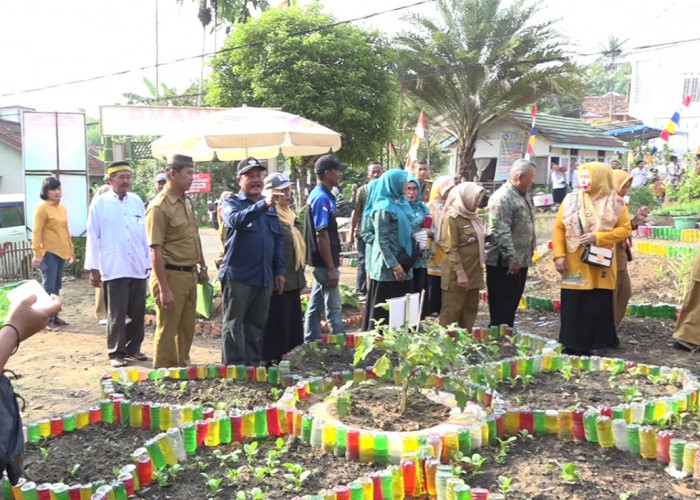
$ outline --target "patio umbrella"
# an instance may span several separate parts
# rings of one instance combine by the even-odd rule
[[[341,134],[300,116],[273,109],[250,107],[234,108],[211,114],[186,126],[186,130],[178,130],[151,142],[153,157],[167,157],[171,154],[178,153],[190,156],[197,162],[213,160],[215,154],[218,159],[224,161],[242,160],[250,156],[261,158],[269,158],[276,157],[280,151],[286,156],[301,156],[322,154],[341,149]]]

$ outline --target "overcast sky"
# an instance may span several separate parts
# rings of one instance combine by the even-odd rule
[[[99,104],[126,104],[123,91],[149,95],[142,78],[156,81],[154,65],[156,61],[156,3],[158,7],[159,47],[158,61],[162,64],[184,58],[183,62],[162,65],[158,73],[160,81],[181,91],[200,77],[201,59],[194,57],[203,53],[202,27],[197,18],[197,3],[185,0],[182,7],[173,0],[0,0],[0,106],[23,105],[45,111],[75,111],[82,107],[96,117]],[[581,54],[598,51],[611,34],[627,41],[626,47],[681,40],[698,36],[694,24],[700,17],[700,0],[686,0],[543,0],[542,17],[559,19],[558,30],[568,36]],[[340,21],[415,3],[419,0],[322,0],[325,9]],[[376,28],[390,34],[403,28],[399,18],[407,12],[431,12],[422,6],[377,16],[358,24]],[[203,52],[214,51],[214,37],[207,31]],[[89,82],[71,85],[61,84],[82,79],[94,79]],[[32,92],[25,91],[52,85],[57,88]],[[219,33],[217,45],[220,49],[224,35]],[[121,75],[93,78],[118,72],[126,72]]]

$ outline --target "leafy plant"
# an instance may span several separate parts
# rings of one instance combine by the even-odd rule
[[[339,285],[341,297],[341,305],[348,306],[356,308],[359,306],[359,294],[356,289],[355,289],[343,284]]]
[[[42,462],[46,462],[48,459],[50,453],[50,449],[48,448],[40,447],[41,459]]]
[[[534,437],[527,429],[523,429],[518,432],[518,437],[519,437],[521,441],[525,442],[532,439],[533,441]]]
[[[213,456],[218,460],[221,468],[225,468],[229,466],[229,465],[238,461],[240,457],[241,450],[239,449],[235,450],[228,454],[224,454],[220,449],[215,449],[213,452]]]
[[[499,490],[503,496],[504,500],[507,499],[507,496],[510,491],[510,489],[513,479],[514,478],[510,477],[499,475],[498,480]]]
[[[375,331],[363,336],[362,343],[356,346],[355,365],[375,349],[384,353],[373,365],[373,372],[382,378],[393,374],[394,382],[399,388],[398,406],[401,414],[405,413],[408,396],[425,386],[431,376],[441,376],[445,390],[453,393],[458,406],[462,410],[466,407],[468,391],[464,377],[457,372],[464,369],[464,363],[460,355],[462,346],[450,336],[445,328],[434,324],[427,324],[425,331],[418,335],[408,328],[390,329],[383,325],[376,326]]]
[[[84,266],[86,239],[85,237],[71,237],[74,249],[74,253],[75,259],[73,263],[68,265],[66,269],[70,274],[78,278],[80,278],[85,271]]]
[[[276,387],[272,387],[271,386],[270,391],[274,399],[277,400],[280,398],[284,391],[284,389]]]
[[[209,488],[209,492],[212,498],[218,496],[221,492],[223,488],[222,488],[221,484],[223,480],[223,477],[216,478],[214,475],[210,475],[205,473],[200,473],[205,479],[205,485]]]
[[[291,484],[286,485],[284,489],[299,492],[312,472],[305,469],[302,465],[291,463],[284,463],[282,466],[290,472],[284,474],[285,478],[291,481]]]
[[[333,388],[330,394],[326,399],[330,401],[333,401],[337,412],[340,417],[344,417],[350,413],[352,406],[352,399],[350,389],[354,385],[352,379],[340,387],[333,387]]]
[[[494,462],[498,464],[502,464],[506,461],[508,453],[516,440],[516,436],[512,436],[504,440],[496,438],[499,444],[499,449],[496,453],[494,457]]]
[[[69,472],[69,476],[73,478],[74,477],[75,477],[78,471],[81,467],[81,464],[79,463],[75,463]]]
[[[623,394],[621,398],[623,402],[627,404],[638,401],[642,401],[643,395],[637,387],[631,386],[621,386],[619,387]]]
[[[486,462],[486,458],[476,453],[471,456],[462,455],[461,453],[455,453],[453,456],[456,462],[466,464],[472,476],[474,476],[482,473],[481,469],[485,462]],[[458,469],[454,471],[457,475],[460,475],[462,471],[460,466]]]
[[[568,381],[572,378],[573,372],[574,369],[572,364],[568,363],[565,364],[560,367],[560,374],[564,380]]]
[[[567,463],[563,464],[558,464],[561,470],[560,478],[568,484],[575,484],[579,481],[580,477],[580,472],[574,463]]]
[[[252,462],[255,456],[258,452],[258,442],[256,441],[252,441],[254,442],[244,444],[244,451],[246,455],[247,461]]]

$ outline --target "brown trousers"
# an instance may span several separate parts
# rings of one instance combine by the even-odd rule
[[[166,277],[175,298],[175,309],[165,309],[156,304],[156,329],[154,337],[154,349],[153,364],[154,368],[184,367],[190,364],[190,349],[193,341],[196,316],[196,296],[197,274],[193,272],[166,270]],[[154,273],[151,274],[150,287],[153,296],[158,304],[160,296],[160,290]]]
[[[616,287],[613,294],[614,317],[615,327],[618,327],[625,315],[627,306],[631,295],[631,284],[629,274],[627,269],[620,271],[618,268]]]
[[[471,332],[475,322],[478,311],[479,299],[479,289],[475,288],[467,291],[460,290],[442,290],[442,305],[439,317],[439,321],[440,325],[445,326],[455,323]]]

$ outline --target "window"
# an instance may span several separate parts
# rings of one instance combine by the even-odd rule
[[[23,203],[8,203],[0,205],[0,227],[5,227],[24,226]]]
[[[684,75],[683,95],[682,98],[685,98],[685,96],[690,96],[692,101],[700,101],[700,78],[696,75]]]

